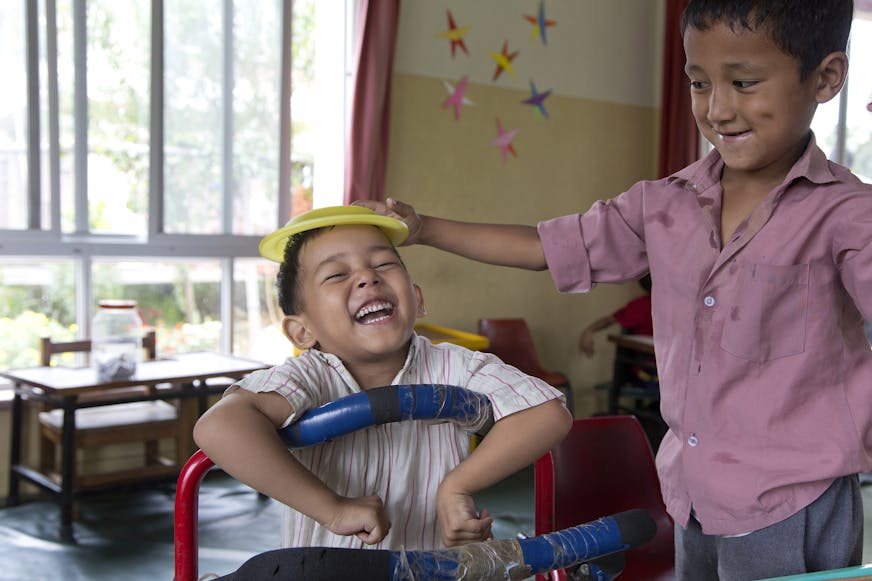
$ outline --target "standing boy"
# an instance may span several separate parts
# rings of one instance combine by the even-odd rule
[[[393,244],[406,238],[405,224],[357,206],[317,209],[297,217],[261,242],[261,254],[281,263],[277,282],[285,335],[299,348],[307,351],[271,369],[254,373],[232,386],[195,426],[195,440],[208,456],[231,475],[290,507],[283,520],[282,545],[396,549],[432,549],[486,540],[491,536],[492,517],[476,509],[472,495],[533,462],[565,436],[572,423],[558,390],[507,365],[494,356],[447,344],[434,345],[412,331],[417,318],[425,313],[421,289],[413,283]],[[470,453],[469,434],[454,423],[410,421],[374,426],[317,446],[289,452],[275,431],[299,418],[307,410],[348,395],[379,386],[419,383],[449,384],[488,394],[496,423],[474,452]]]
[[[548,268],[561,292],[585,292],[600,282],[625,282],[651,271],[656,358],[661,386],[662,414],[670,428],[656,456],[664,499],[676,525],[676,569],[679,580],[741,581],[856,565],[861,559],[863,516],[857,474],[872,469],[872,356],[861,323],[872,316],[872,188],[826,157],[815,143],[810,124],[817,105],[835,97],[847,75],[846,45],[853,13],[851,0],[690,0],[682,24],[693,113],[700,131],[716,148],[707,157],[663,180],[638,183],[616,198],[595,204],[589,211],[540,223],[537,227],[473,224],[417,215],[411,207],[392,200],[381,211],[400,216],[410,227],[409,243],[424,243],[485,262],[537,270]]]

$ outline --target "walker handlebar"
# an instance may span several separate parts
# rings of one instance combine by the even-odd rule
[[[456,386],[437,384],[416,384],[412,385],[395,385],[370,389],[338,399],[306,412],[300,419],[279,431],[282,438],[289,447],[304,447],[322,443],[367,427],[406,420],[453,420],[482,435],[494,424],[490,402],[486,395]]]
[[[274,550],[253,557],[234,572],[220,579],[226,581],[235,581],[270,578],[278,571],[283,579],[306,579],[310,581],[338,581],[357,577],[364,570],[368,579],[383,579],[387,581],[406,581],[416,579],[432,581],[453,581],[472,579],[478,581],[517,580],[556,569],[569,567],[634,547],[653,538],[657,528],[651,516],[643,510],[635,509],[567,529],[527,539],[493,540],[447,549],[427,551],[379,550],[362,550],[316,547],[308,547]]]

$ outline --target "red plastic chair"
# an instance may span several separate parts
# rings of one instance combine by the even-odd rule
[[[486,351],[494,354],[506,363],[510,364],[526,374],[539,378],[562,391],[566,398],[567,408],[574,413],[574,406],[571,389],[568,378],[564,374],[544,369],[540,363],[529,327],[523,318],[483,318],[478,320],[478,333],[486,337],[489,341],[489,346]]]
[[[656,521],[658,531],[652,541],[626,552],[624,572],[619,576],[619,581],[661,581],[674,580],[674,552],[673,521],[665,511],[651,447],[639,422],[634,416],[602,416],[575,420],[571,431],[561,443],[534,464],[534,518],[536,535],[553,531],[633,508],[646,509]],[[564,571],[553,571],[550,577],[552,581],[568,579]]]

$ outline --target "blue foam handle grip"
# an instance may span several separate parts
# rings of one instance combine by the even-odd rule
[[[564,568],[618,551],[626,550],[629,546],[624,540],[617,522],[614,517],[609,516],[564,530],[519,540],[525,563],[532,567],[534,574]]]
[[[453,420],[463,423],[471,423],[480,418],[482,410],[491,408],[487,395],[456,386],[437,384],[416,384],[412,385],[398,385],[375,388],[341,398],[308,411],[297,421],[279,431],[281,437],[288,446],[298,448],[322,443],[367,427],[397,421],[439,419]]]
[[[353,432],[360,429],[374,425],[374,421],[369,401],[365,393],[361,392],[330,402],[307,412],[297,421],[284,428],[280,429],[279,433],[286,445],[298,448],[322,443]]]
[[[511,541],[520,545],[523,562],[513,564],[529,566],[532,575],[569,567],[629,548],[633,544],[625,542],[621,527],[613,516],[607,516],[594,521],[563,530],[534,537]],[[463,548],[431,551],[391,551],[390,564],[393,579],[425,579],[437,581],[455,581],[461,572],[461,561],[459,555]],[[509,566],[504,563],[496,566]]]

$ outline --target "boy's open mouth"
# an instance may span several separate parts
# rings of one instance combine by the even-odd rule
[[[355,321],[364,325],[376,323],[386,319],[393,315],[395,308],[393,304],[383,300],[376,300],[363,305],[354,316]]]

